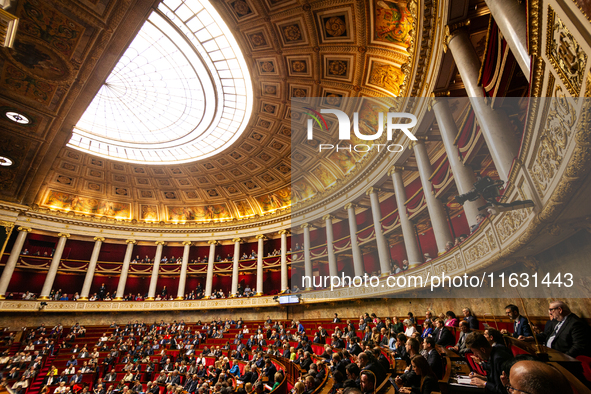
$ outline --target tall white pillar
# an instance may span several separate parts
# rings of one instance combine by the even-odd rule
[[[106,239],[102,237],[94,237],[95,243],[88,266],[87,271],[83,285],[80,295],[80,300],[87,300],[89,296],[90,291],[100,251],[102,244]]]
[[[482,87],[478,85],[478,77],[481,64],[467,32],[464,28],[460,28],[447,35],[447,44],[452,54],[479,124],[484,138],[500,178],[504,181],[508,181],[511,167],[514,159],[518,156],[519,144],[513,132],[513,126],[504,112],[494,110],[487,104]]]
[[[402,176],[403,167],[395,166],[390,171],[393,181],[396,200],[406,253],[409,264],[409,268],[414,268],[420,265],[423,261],[418,244],[412,222],[410,220],[406,208],[406,204],[407,198]]]
[[[211,297],[212,292],[213,274],[215,258],[215,246],[218,241],[212,240],[208,241],[208,243],[210,246],[208,263],[206,281],[204,297],[206,299]]]
[[[58,233],[59,240],[54,253],[41,293],[39,299],[43,300],[47,300],[49,298],[58,269],[66,242],[70,235],[66,233]]]
[[[458,150],[454,142],[458,134],[458,129],[446,98],[439,99],[435,98],[432,106],[437,122],[446,152],[448,161],[453,174],[455,183],[459,194],[463,194],[468,192],[472,189],[476,179],[474,172],[470,167],[464,165],[459,156]],[[475,201],[466,201],[463,206],[464,211],[468,222],[470,226],[477,224],[476,217],[479,213],[478,207],[485,205],[485,201],[482,197]]]
[[[527,31],[526,3],[518,0],[485,0],[486,3],[496,23],[518,63],[528,82],[530,81],[531,59],[528,52]]]
[[[356,205],[352,203],[347,203],[344,208],[348,214],[348,218],[350,234],[350,238],[352,253],[354,269],[354,275],[362,277],[365,273],[362,255],[357,239],[357,227],[355,209]]]
[[[327,242],[326,240],[327,249],[329,270],[329,274],[331,277],[338,276],[338,271],[336,257],[334,251],[334,245],[333,247],[334,239],[333,228],[332,223],[332,219],[335,217],[331,215],[326,215],[322,218],[325,222],[326,232]]]
[[[287,236],[288,230],[280,230],[279,233],[281,236],[281,292],[283,292],[289,288],[288,281],[287,253]]]
[[[126,282],[129,270],[129,268],[132,257],[133,248],[136,243],[136,240],[126,240],[127,246],[126,251],[123,262],[122,269],[119,280],[115,300],[120,301],[123,299],[125,290]]]
[[[371,187],[365,192],[370,198],[372,215],[373,219],[375,233],[381,272],[381,276],[388,276],[390,271],[390,255],[388,246],[384,235],[382,231],[381,220],[382,219],[378,195],[379,188]]]
[[[23,227],[18,228],[19,233],[12,249],[9,257],[5,267],[0,278],[0,299],[4,299],[9,284],[16,266],[27,236],[27,235],[31,230],[31,228]]]
[[[311,248],[310,233],[310,226],[307,222],[301,225],[303,230],[304,238],[304,263],[305,277],[310,278],[310,281],[312,281],[313,271],[310,248]],[[306,290],[312,290],[312,286],[303,289]]]
[[[423,193],[426,201],[429,215],[436,241],[439,254],[445,253],[446,242],[453,242],[453,238],[451,234],[442,202],[437,199],[432,191],[432,184],[430,180],[433,171],[423,138],[417,137],[418,141],[412,141],[413,146],[423,189]]]
[[[147,300],[153,300],[155,297],[156,290],[159,273],[159,269],[160,261],[162,257],[162,253],[163,247],[165,243],[161,241],[154,242],[157,246],[156,250],[149,288]]]
[[[239,238],[235,238],[232,240],[234,243],[234,247],[233,266],[232,275],[231,292],[230,297],[237,297],[239,278],[239,270],[240,248],[240,242],[243,241]]]
[[[177,294],[177,300],[184,299],[185,289],[186,286],[187,272],[189,260],[189,254],[191,245],[191,241],[185,241],[182,243],[184,246],[184,248],[182,260],[181,271],[179,280],[179,284]]]
[[[256,237],[258,241],[257,260],[257,278],[256,295],[261,297],[264,293],[264,276],[263,267],[264,243],[265,235],[257,235]]]

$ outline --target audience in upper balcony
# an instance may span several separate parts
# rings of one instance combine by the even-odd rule
[[[479,325],[478,320],[475,316],[473,316],[471,311],[470,308],[464,307],[466,308],[463,308],[462,312],[464,316],[464,320],[468,322],[470,327],[470,329],[475,330],[479,329]]]

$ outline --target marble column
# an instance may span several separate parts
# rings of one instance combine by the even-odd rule
[[[429,215],[436,241],[439,255],[446,251],[446,242],[453,242],[453,240],[447,220],[445,210],[442,202],[437,199],[432,191],[432,184],[430,179],[433,172],[431,164],[423,138],[418,137],[418,141],[412,141],[412,143],[419,171],[423,192],[427,205]]]
[[[402,176],[403,167],[395,166],[388,172],[392,177],[395,192],[395,196],[398,210],[406,253],[409,264],[409,268],[414,268],[420,265],[423,261],[413,225],[408,216],[406,205],[407,198]]]
[[[357,236],[357,227],[355,209],[356,205],[352,203],[347,203],[344,208],[348,214],[348,218],[350,233],[350,238],[354,269],[354,275],[362,277],[365,273],[362,254],[358,243]]]
[[[261,297],[264,293],[264,274],[263,267],[264,247],[264,243],[265,235],[255,235],[258,241],[257,260],[257,278],[256,295]]]
[[[205,289],[204,298],[210,298],[212,293],[213,274],[215,259],[215,247],[218,241],[212,240],[208,241],[208,243],[210,246],[208,263]]]
[[[47,300],[51,292],[61,259],[66,242],[70,235],[66,233],[58,233],[59,240],[54,253],[41,293],[39,299],[43,300]]]
[[[187,276],[187,272],[189,260],[189,254],[191,245],[191,241],[185,241],[182,243],[184,246],[184,248],[182,260],[181,271],[179,280],[179,284],[177,294],[177,300],[181,300],[184,299],[186,283]]]
[[[334,251],[334,238],[332,222],[335,216],[330,215],[326,215],[322,218],[325,222],[326,232],[327,242],[326,240],[328,258],[329,274],[331,276],[338,276],[338,271],[336,257]]]
[[[18,229],[19,233],[10,254],[5,267],[0,278],[0,299],[5,299],[5,295],[9,284],[16,266],[27,236],[31,229],[26,227],[19,227]]]
[[[165,243],[161,241],[154,242],[157,245],[154,261],[149,288],[147,300],[153,300],[155,297],[157,284],[159,273],[159,269],[160,261],[162,257],[162,253],[163,247]]]
[[[88,300],[89,295],[99,255],[102,244],[106,239],[102,237],[94,237],[95,244],[92,252],[87,271],[83,285],[80,295],[80,301]]]
[[[459,132],[446,98],[434,98],[432,106],[442,138],[451,170],[454,176],[454,180],[459,194],[463,194],[468,192],[473,188],[476,178],[472,169],[461,161],[457,147],[454,142]],[[476,216],[481,212],[477,209],[487,203],[481,198],[475,201],[466,201],[463,206],[464,211],[468,222],[470,226],[477,224],[476,221]]]
[[[313,275],[313,269],[312,265],[310,247],[311,249],[310,232],[310,225],[307,223],[305,223],[300,226],[303,230],[304,246],[304,265],[305,277],[310,278],[311,283],[313,283],[312,279]],[[305,290],[311,290],[314,288],[311,286],[304,289]]]
[[[130,263],[132,258],[133,248],[136,243],[136,240],[126,240],[127,246],[126,251],[123,262],[122,269],[119,279],[115,301],[122,301],[125,294],[125,290],[126,282],[129,271]]]
[[[381,276],[388,276],[390,272],[390,252],[384,235],[382,231],[381,222],[382,219],[378,194],[379,188],[371,187],[365,192],[370,198],[372,215],[376,239],[379,260],[381,272]]]
[[[280,230],[279,233],[281,236],[281,292],[283,292],[289,288],[288,281],[287,253],[287,236],[288,230]]]
[[[448,34],[446,38],[448,47],[452,54],[468,96],[489,151],[501,179],[507,183],[513,161],[518,156],[519,143],[513,132],[513,127],[506,113],[492,109],[485,98],[482,87],[478,85],[478,77],[481,63],[465,28],[459,28]]]
[[[238,292],[239,274],[240,247],[241,239],[239,238],[235,238],[232,240],[234,243],[234,247],[233,266],[232,275],[231,290],[230,297],[236,297]]]
[[[531,61],[528,50],[527,33],[527,26],[526,3],[519,0],[485,0],[490,12],[519,65],[527,80],[530,81]]]

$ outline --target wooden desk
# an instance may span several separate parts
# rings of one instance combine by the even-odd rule
[[[465,361],[451,361],[452,367],[452,373],[454,373],[458,375],[469,375],[471,371],[469,366],[467,362]]]
[[[452,360],[462,360],[465,358],[457,353],[442,346],[438,345],[436,345],[436,350],[441,354],[448,357]]]

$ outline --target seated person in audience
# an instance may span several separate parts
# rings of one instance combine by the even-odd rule
[[[420,337],[425,338],[431,334],[432,334],[433,330],[433,326],[432,321],[431,319],[426,319],[423,324],[423,330]]]
[[[359,388],[361,391],[361,393],[375,393],[376,388],[378,385],[376,381],[377,380],[375,375],[372,371],[368,370],[364,370],[360,372],[359,384]]]
[[[415,372],[412,366],[412,363],[409,363],[403,374],[395,377],[395,383],[400,387],[404,386],[413,387],[419,387],[421,379]],[[415,338],[410,338],[406,343],[406,351],[410,359],[419,354],[420,346],[419,342]]]
[[[463,321],[459,323],[461,332],[457,342],[455,346],[450,348],[450,349],[459,354],[463,356],[471,350],[466,347],[466,338],[471,331],[468,323],[469,322]]]
[[[415,325],[414,320],[409,319],[405,319],[403,322],[403,324],[405,328],[404,334],[408,337],[411,337],[413,333],[417,331]]]
[[[430,394],[433,392],[439,391],[439,387],[438,378],[425,358],[420,355],[416,355],[411,359],[411,363],[413,370],[420,379],[420,385],[418,388],[414,387],[412,389],[406,388],[401,388],[399,392],[405,394]]]
[[[436,329],[431,336],[435,339],[437,345],[444,346],[442,347],[452,346],[455,344],[455,340],[454,335],[448,328],[444,326],[443,320],[438,319],[435,324],[437,328]]]
[[[425,351],[424,356],[433,371],[439,380],[443,375],[443,364],[440,355],[435,348],[436,344],[434,339],[432,337],[424,338],[423,347]]]
[[[453,311],[447,311],[445,315],[445,326],[448,327],[458,327],[459,325],[459,319],[458,319]]]
[[[539,341],[546,344],[546,346],[564,353],[572,357],[576,357],[580,355],[591,356],[590,346],[591,344],[591,337],[589,327],[578,316],[571,312],[570,308],[563,301],[556,301],[549,304],[549,311],[553,320],[550,326],[551,331],[549,333],[545,332],[537,335]]]
[[[512,336],[519,339],[532,338],[533,336],[528,320],[528,319],[520,315],[519,309],[516,305],[510,304],[505,307],[505,312],[508,317],[512,320],[513,328],[513,332]],[[509,332],[505,329],[501,329],[501,333],[508,336]]]
[[[376,383],[378,387],[383,381],[386,378],[387,372],[374,356],[371,351],[366,351],[359,354],[357,358],[357,365],[362,371],[367,370],[371,371],[376,377]]]
[[[114,382],[116,379],[116,374],[115,369],[111,369],[111,371],[107,374],[104,376],[103,380],[106,382]]]
[[[474,317],[470,308],[465,307],[462,311],[464,316],[464,320],[468,321],[471,330],[477,330],[479,329],[479,325],[478,320],[475,316]]]
[[[466,347],[470,349],[478,358],[486,362],[487,377],[475,374],[472,375],[471,383],[479,388],[485,388],[486,393],[505,394],[506,390],[501,380],[502,370],[502,366],[504,362],[513,358],[513,354],[504,346],[492,346],[483,334],[472,332],[466,337]]]
[[[571,386],[565,377],[555,368],[545,363],[538,361],[519,361],[513,365],[510,371],[509,380],[507,387],[509,393],[549,394],[559,393],[564,394],[573,394]]]

